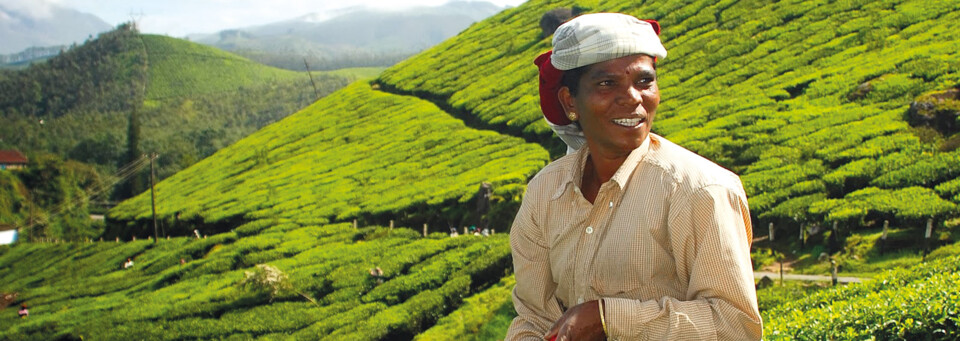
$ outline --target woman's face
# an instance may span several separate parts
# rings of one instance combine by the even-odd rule
[[[656,80],[656,71],[653,57],[647,55],[637,54],[590,65],[579,80],[579,88],[576,95],[572,94],[567,87],[562,87],[559,94],[561,102],[568,113],[575,112],[592,153],[604,153],[609,156],[625,156],[641,145],[648,135],[660,100],[659,91]]]

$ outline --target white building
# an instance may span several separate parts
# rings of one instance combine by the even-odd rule
[[[11,226],[9,227],[0,225],[0,245],[7,245],[11,244],[17,240],[17,229]]]

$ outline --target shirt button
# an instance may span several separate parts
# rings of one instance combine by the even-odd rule
[[[586,229],[586,233],[588,234],[592,234],[593,230],[593,227],[592,226],[588,226]]]
[[[580,189],[577,187],[575,187],[575,191],[576,193],[580,193]]]
[[[577,301],[577,304],[582,304],[584,301],[583,297],[579,297]]]
[[[609,207],[612,208],[613,207],[613,203],[611,200],[609,203]]]

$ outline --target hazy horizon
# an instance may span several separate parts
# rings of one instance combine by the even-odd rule
[[[313,13],[328,13],[333,16],[347,9],[361,7],[390,10],[397,10],[420,6],[440,6],[451,0],[356,0],[345,4],[341,1],[323,0],[279,0],[267,2],[250,0],[225,1],[221,0],[196,1],[176,0],[160,2],[155,1],[91,0],[0,0],[0,5],[10,9],[28,13],[40,17],[50,14],[51,4],[95,15],[112,26],[135,19],[141,32],[179,37],[195,34],[207,34],[229,29],[260,25],[294,18]],[[480,0],[500,6],[517,6],[527,0]]]

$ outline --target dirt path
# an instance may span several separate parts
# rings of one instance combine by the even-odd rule
[[[784,273],[783,278],[786,280],[818,281],[830,281],[833,279],[829,276],[817,275],[795,274]],[[754,273],[755,278],[761,278],[765,276],[775,280],[781,278],[778,272],[759,271]],[[837,278],[839,283],[860,283],[865,279],[854,277],[845,277],[841,276]]]

